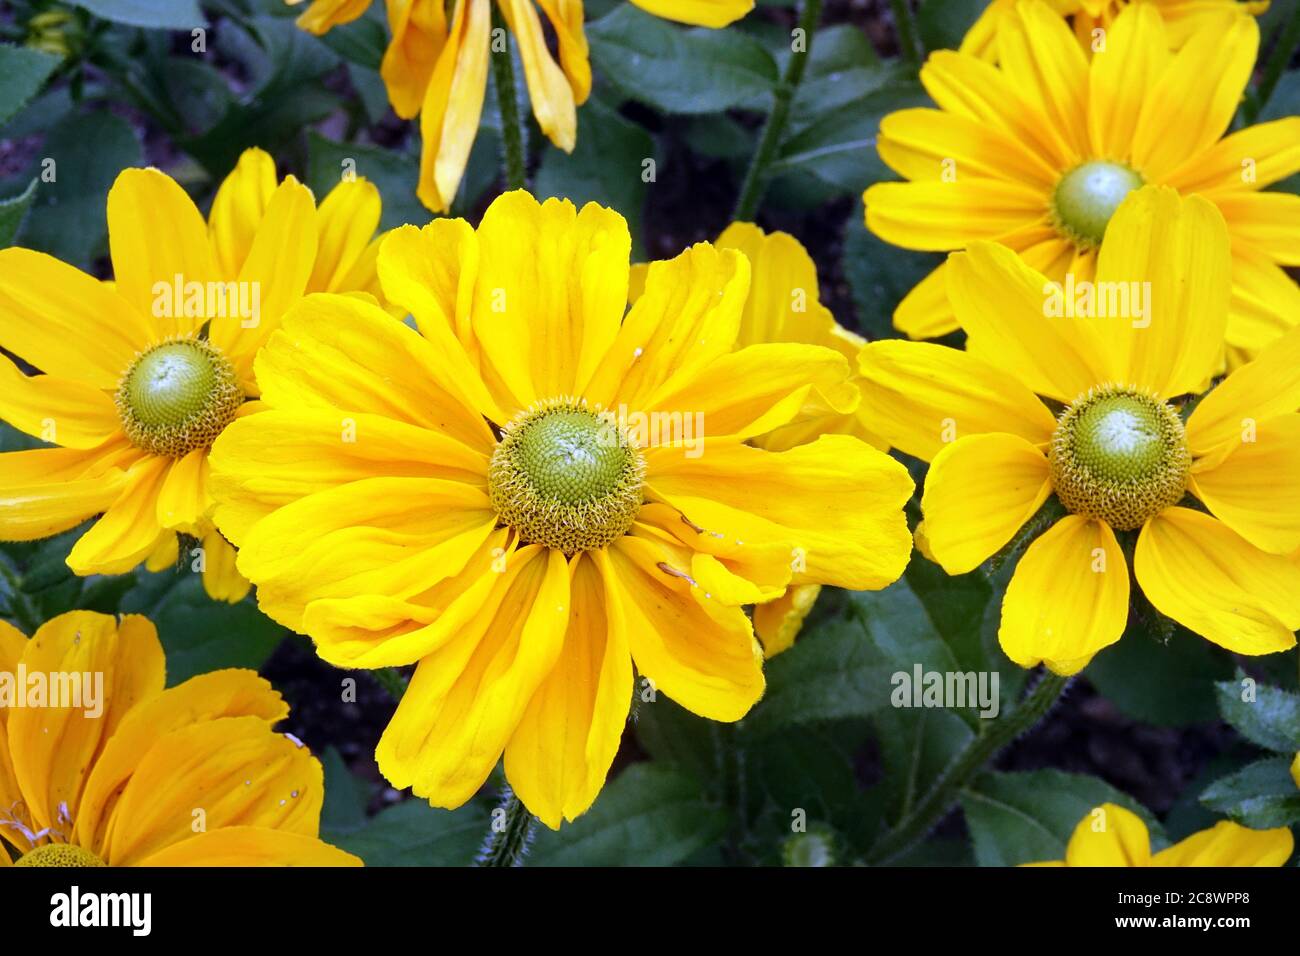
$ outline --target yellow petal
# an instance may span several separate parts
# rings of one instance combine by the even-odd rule
[[[387,0],[387,15],[392,37],[384,55],[380,71],[385,83],[390,101],[397,115],[410,120],[418,113],[435,66],[447,36],[447,24],[444,4],[436,0]]]
[[[591,69],[588,57],[588,47],[583,28],[584,12],[581,0],[538,0],[538,5],[547,16],[557,37],[561,65],[572,89],[575,103],[581,105],[587,100],[591,89]]]
[[[1300,473],[1300,415],[1292,413],[1269,419],[1242,435],[1243,441],[1220,462],[1204,470],[1194,467],[1190,490],[1207,505],[1213,514],[1256,547],[1272,553],[1291,553],[1300,548],[1300,484],[1292,479]]]
[[[505,772],[518,797],[548,826],[556,830],[563,819],[573,820],[589,808],[602,787],[625,730],[633,688],[632,661],[625,634],[612,625],[600,575],[591,557],[580,553],[571,564],[572,592],[570,616],[562,650],[553,669],[534,693],[505,750]]]
[[[1197,833],[1158,853],[1152,858],[1151,865],[1166,867],[1281,867],[1289,860],[1294,849],[1294,839],[1290,830],[1285,827],[1266,830],[1253,830],[1231,821],[1220,821],[1211,828]]]
[[[0,454],[0,540],[17,541],[37,540],[74,527],[91,516],[105,511],[119,499],[127,482],[126,472],[103,464],[105,449],[79,450],[54,448]]]
[[[753,615],[755,631],[763,646],[765,657],[770,658],[792,646],[805,619],[812,609],[821,590],[821,585],[801,585],[788,588],[781,598],[755,606]]]
[[[306,287],[306,291],[343,292],[354,291],[344,284],[359,259],[368,247],[381,218],[381,201],[378,189],[366,179],[357,178],[340,182],[328,193],[316,213],[318,237],[318,246],[312,273]]]
[[[683,23],[712,28],[722,28],[740,19],[753,9],[755,0],[633,0],[635,5],[657,16]]]
[[[256,235],[277,186],[275,163],[269,154],[259,148],[249,148],[242,153],[234,169],[223,181],[214,198],[209,216],[209,235],[222,276],[228,278],[238,276],[251,249]]]
[[[911,540],[901,508],[914,489],[906,468],[884,453],[849,436],[831,435],[781,453],[738,444],[710,445],[705,454],[692,459],[671,448],[658,448],[647,451],[647,484],[652,497],[672,504],[693,524],[717,536],[741,542],[784,545],[797,567],[796,583],[825,583],[857,590],[885,588],[902,573],[911,551]]]
[[[201,544],[204,554],[203,586],[208,596],[214,600],[235,604],[243,600],[251,590],[251,582],[238,571],[236,563],[236,550],[219,532],[213,531],[203,536]]]
[[[1219,194],[1232,191],[1263,188],[1300,171],[1300,117],[1289,116],[1284,118],[1248,127],[1228,135],[1204,151],[1188,157],[1184,164],[1164,180],[1184,194],[1200,192]]]
[[[162,483],[157,500],[157,520],[163,529],[195,533],[198,523],[203,519],[212,503],[208,490],[208,449],[196,449],[180,459],[172,462]]]
[[[412,786],[413,792],[437,806],[455,808],[470,798],[488,777],[520,722],[530,700],[555,665],[564,643],[569,618],[570,596],[569,569],[562,553],[531,546],[516,553],[511,567],[500,575],[493,597],[476,623],[421,661],[375,753],[382,773],[396,787]]]
[[[622,404],[633,410],[645,408],[652,396],[690,379],[712,361],[731,351],[737,336],[750,282],[749,260],[735,250],[720,250],[706,243],[695,244],[672,260],[650,264],[644,292],[632,307],[585,392],[587,398],[610,409]]]
[[[1215,196],[1214,202],[1223,215],[1235,242],[1245,242],[1279,264],[1290,266],[1300,265],[1300,196],[1281,192],[1234,192]]]
[[[998,36],[998,50],[1003,73],[1024,100],[1033,118],[1041,120],[1043,135],[1051,138],[1051,147],[1056,160],[1070,163],[1086,157],[1088,151],[1087,110],[1089,75],[1088,64],[1082,50],[1061,16],[1043,3],[1019,5],[1001,21]]]
[[[958,178],[954,181],[887,182],[874,184],[863,194],[868,228],[881,239],[906,248],[925,251],[946,251],[961,248],[974,239],[998,239],[1005,234],[1040,221],[1046,215],[1049,193],[1033,186],[1003,180]]]
[[[122,493],[105,513],[74,545],[67,558],[67,565],[77,574],[120,574],[130,570],[144,560],[154,549],[163,529],[157,518],[157,502],[170,467],[171,459],[153,457],[144,459],[134,466],[127,475]]]
[[[576,106],[567,76],[551,56],[547,46],[540,19],[532,0],[501,0],[499,8],[516,39],[534,115],[542,132],[560,149],[571,153],[576,141]]]
[[[1089,87],[1087,116],[1091,144],[1094,156],[1118,159],[1126,157],[1138,126],[1140,112],[1148,92],[1161,76],[1169,63],[1169,43],[1159,8],[1155,4],[1135,3],[1124,8],[1106,33],[1106,49],[1092,58],[1089,73]]]
[[[0,346],[45,372],[105,390],[115,390],[135,355],[162,335],[162,329],[153,327],[147,318],[112,287],[48,255],[16,247],[0,250]]]
[[[933,460],[926,478],[922,507],[925,517],[928,545],[933,558],[950,574],[963,574],[972,570],[1005,545],[1046,500],[1052,490],[1049,462],[1043,452],[1022,438],[1001,432],[964,437],[944,447]]]
[[[1054,416],[1031,391],[993,366],[967,352],[932,344],[884,340],[868,344],[858,356],[863,378],[863,411],[889,442],[905,452],[929,461],[948,443],[961,437],[989,432],[1002,432],[1017,435],[1034,445],[1046,445],[1057,426]]]
[[[1149,832],[1144,822],[1135,813],[1115,804],[1107,803],[1091,811],[1077,825],[1067,847],[1066,864],[1072,867],[1147,867],[1152,861]]]
[[[1031,150],[1026,150],[1007,133],[964,115],[927,108],[913,108],[895,111],[882,118],[876,146],[881,159],[904,178],[914,181],[940,181],[944,175],[1035,184],[1043,190],[1052,190],[1060,172]]]
[[[1259,43],[1259,29],[1252,17],[1235,17],[1230,23],[1210,24],[1190,38],[1148,90],[1130,146],[1135,167],[1148,182],[1158,182],[1192,156],[1210,147],[1223,135],[1237,109],[1253,68]]]
[[[960,328],[950,303],[947,290],[947,261],[945,260],[910,290],[899,303],[893,315],[893,326],[911,339],[929,339],[941,337]]]
[[[110,245],[116,289],[141,315],[152,316],[156,339],[187,332],[201,324],[203,316],[188,316],[173,302],[170,310],[164,309],[154,286],[159,283],[166,287],[194,282],[206,283],[220,278],[203,217],[184,189],[167,175],[153,168],[123,170],[118,176],[107,196],[107,215]]]
[[[1136,384],[1167,398],[1203,389],[1222,363],[1222,344],[1227,327],[1231,262],[1227,230],[1215,206],[1198,196],[1182,199],[1170,188],[1153,186],[1144,188],[1126,198],[1109,224],[1097,264],[1097,288],[1140,289],[1145,304],[1140,314],[1104,320],[1108,381]]]
[[[121,432],[122,422],[112,398],[102,390],[75,380],[49,375],[25,375],[10,361],[0,354],[0,418],[22,431],[51,443],[70,448],[89,449],[101,445],[112,436]]]
[[[1235,243],[1233,250],[1232,276],[1233,284],[1228,327],[1226,337],[1230,353],[1245,354],[1242,358],[1229,364],[1230,369],[1254,358],[1300,321],[1300,286],[1269,257],[1243,243]]]
[[[1294,630],[1300,626],[1300,564],[1288,557],[1263,553],[1215,517],[1183,508],[1169,508],[1146,523],[1139,537],[1134,560],[1135,577],[1147,598],[1159,612],[1234,653],[1256,655],[1286,650],[1296,645]]]
[[[999,640],[1003,650],[1014,662],[1027,669],[1041,662],[1057,674],[1070,675],[1082,670],[1097,652],[1121,639],[1127,621],[1129,598],[1129,577],[1126,561],[1112,530],[1104,522],[1069,514],[1032,543],[1018,563],[1004,598]]]
[[[741,609],[725,607],[707,597],[663,562],[669,553],[643,538],[626,536],[604,551],[592,553],[602,576],[611,626],[625,635],[637,668],[655,692],[662,692],[692,712],[711,719],[730,722],[741,719],[763,694],[762,651],[753,635],[750,622]]]
[[[479,347],[473,331],[472,314],[479,264],[479,243],[473,227],[463,219],[437,218],[420,229],[408,225],[397,228],[384,237],[377,268],[386,298],[411,314],[422,334],[440,350],[452,353],[465,370],[464,375],[473,379],[479,356]]]
[[[199,834],[169,845],[139,861],[139,866],[152,867],[352,867],[364,865],[360,859],[312,836],[261,827],[232,826]]]
[[[296,23],[303,30],[319,35],[326,33],[334,26],[348,23],[361,17],[369,7],[371,0],[310,0],[310,6],[297,18]],[[291,4],[300,4],[304,0],[286,0]]]

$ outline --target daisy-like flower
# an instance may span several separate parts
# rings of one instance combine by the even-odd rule
[[[271,730],[289,711],[279,694],[252,670],[223,670],[196,677],[165,690],[165,658],[154,627],[147,618],[72,611],[45,623],[31,639],[0,621],[0,674],[11,696],[0,710],[0,868],[10,864],[10,846],[20,866],[352,866],[362,861],[318,839],[324,785],[321,764],[294,738]]]
[[[743,312],[736,345],[789,342],[824,346],[840,352],[856,366],[856,356],[867,340],[838,324],[827,307],[821,303],[815,264],[798,239],[784,232],[767,233],[754,224],[739,222],[731,224],[715,242],[716,247],[741,251],[751,263],[751,284]],[[849,434],[886,451],[889,445],[871,427],[857,394],[825,394],[814,391],[795,420],[769,433],[752,439],[753,445],[778,452],[812,441],[824,434]],[[820,592],[820,585],[808,584],[789,588],[781,598],[754,607],[754,626],[768,658],[791,646]],[[648,265],[633,266],[631,300],[640,295]],[[860,376],[855,374],[853,383],[860,386]]]
[[[1262,189],[1300,169],[1300,116],[1246,128],[1224,137],[1250,75],[1260,39],[1254,19],[1236,16],[1229,25],[1198,30],[1177,54],[1170,54],[1166,28],[1154,4],[1134,3],[1120,13],[1109,32],[1105,50],[1088,60],[1060,16],[1038,0],[1018,4],[1005,18],[998,35],[1002,66],[996,67],[967,54],[943,50],[930,55],[921,79],[939,108],[902,110],[883,119],[877,148],[883,160],[910,182],[875,184],[865,194],[867,226],[885,240],[911,249],[955,251],[976,240],[994,240],[1020,253],[1027,264],[1055,280],[1092,281],[1110,217],[1127,194],[1145,184],[1165,184],[1214,202],[1228,223],[1233,253],[1231,318],[1226,332],[1232,366],[1248,359],[1300,319],[1300,290],[1280,267],[1300,263],[1300,197]],[[958,328],[945,294],[946,263],[917,285],[896,309],[894,324],[912,338],[933,338]]]
[[[1255,656],[1292,648],[1300,618],[1300,414],[1300,327],[1292,331],[1204,395],[1219,361],[1229,293],[1229,237],[1221,215],[1201,197],[1182,199],[1168,187],[1146,187],[1120,205],[1097,263],[1097,294],[1147,301],[1128,314],[1111,310],[1112,319],[1055,317],[1049,280],[1002,245],[981,241],[948,259],[951,302],[969,335],[967,351],[899,340],[870,343],[860,355],[867,406],[894,446],[930,462],[922,502],[927,551],[950,575],[969,572],[1009,543],[1053,493],[1068,513],[1030,545],[1016,567],[1003,602],[999,639],[1008,657],[1025,668],[1042,662],[1059,674],[1073,674],[1123,634],[1130,607],[1129,553],[1137,585],[1157,611],[1233,652]]]
[[[1108,32],[1121,11],[1133,3],[1148,3],[1158,9],[1168,28],[1167,35],[1172,49],[1180,49],[1196,31],[1209,27],[1220,28],[1225,27],[1225,17],[1244,15],[1258,16],[1269,8],[1268,0],[1105,0],[1046,0],[1050,7],[1061,16],[1070,18],[1076,34],[1085,50],[1092,51],[1098,39],[1097,30]],[[1013,11],[1018,0],[991,0],[963,39],[959,51],[995,62],[998,56],[997,34],[1004,18]]]
[[[256,360],[264,410],[234,422],[212,449],[215,521],[241,547],[239,568],[257,584],[260,605],[274,619],[311,636],[325,661],[351,668],[417,664],[415,674],[378,748],[379,767],[392,783],[449,808],[473,796],[504,752],[506,775],[526,806],[552,828],[579,815],[595,800],[619,744],[639,671],[642,699],[660,691],[699,715],[728,722],[741,718],[763,693],[762,652],[743,606],[775,599],[792,585],[821,584],[876,590],[897,579],[909,558],[910,539],[901,509],[913,486],[903,466],[853,436],[833,435],[777,453],[747,443],[796,417],[812,393],[854,392],[847,361],[835,350],[800,343],[736,346],[751,270],[743,254],[702,244],[648,269],[644,291],[627,314],[630,236],[622,216],[593,204],[582,208],[516,191],[496,199],[476,230],[460,219],[395,230],[381,248],[379,270],[386,297],[411,311],[419,331],[354,298],[315,295],[293,310]]]
[[[393,110],[405,120],[419,116],[423,143],[417,195],[434,212],[447,212],[457,192],[477,133],[486,89],[491,43],[492,6],[494,2],[517,42],[533,113],[543,133],[559,148],[570,153],[576,144],[577,125],[576,110],[591,94],[591,76],[582,0],[455,0],[448,6],[443,0],[386,0],[391,39],[380,66]],[[719,29],[746,15],[754,6],[754,0],[632,0],[637,6],[659,17]],[[318,35],[364,14],[371,0],[314,0],[296,22],[302,28]],[[559,62],[550,53],[538,7],[549,22],[557,42]],[[304,0],[285,0],[293,6]]]
[[[0,345],[44,373],[29,376],[0,354],[0,419],[57,447],[0,454],[0,540],[34,540],[66,530],[97,514],[104,514],[72,547],[67,564],[78,575],[124,573],[144,561],[155,571],[178,560],[178,532],[201,539],[204,586],[214,599],[242,600],[250,585],[235,569],[233,550],[209,521],[207,448],[258,392],[252,358],[289,306],[307,291],[377,293],[376,262],[380,198],[374,186],[360,179],[339,183],[317,209],[310,191],[290,176],[277,186],[274,163],[265,152],[249,149],[219,189],[207,223],[181,186],[154,168],[122,171],[109,193],[107,213],[114,283],[104,283],[45,254],[21,248],[0,249]]]
[[[1148,828],[1138,815],[1123,807],[1108,803],[1093,810],[1079,822],[1068,844],[1065,860],[1025,864],[1030,866],[1069,867],[1279,867],[1285,865],[1294,851],[1294,838],[1287,827],[1254,831],[1231,821],[1220,821],[1211,828],[1198,832],[1159,852],[1152,853]]]

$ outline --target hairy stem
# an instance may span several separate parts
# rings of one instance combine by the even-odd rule
[[[493,31],[500,30],[506,39],[500,52],[493,51],[490,55],[502,130],[504,169],[507,189],[525,188],[527,184],[526,156],[508,31],[499,10],[494,3],[492,13]]]
[[[536,820],[509,787],[503,793],[501,806],[493,813],[492,827],[481,851],[475,862],[476,867],[517,867],[522,865],[530,847]]]

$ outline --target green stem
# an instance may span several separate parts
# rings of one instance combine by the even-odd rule
[[[1300,1],[1293,10],[1291,18],[1280,34],[1268,59],[1263,76],[1257,86],[1250,107],[1250,121],[1253,122],[1266,105],[1300,41]]]
[[[898,857],[914,846],[945,816],[956,802],[962,789],[994,756],[1013,740],[1036,724],[1047,712],[1059,697],[1069,679],[1046,671],[1033,689],[1009,715],[995,721],[984,731],[975,737],[959,755],[945,768],[922,799],[899,820],[897,824],[880,839],[867,856],[867,862],[872,865],[880,865]]]
[[[375,680],[392,696],[395,701],[401,701],[407,687],[407,679],[393,667],[374,669],[371,673]]]
[[[890,0],[891,7],[895,24],[900,55],[910,63],[919,63],[921,58],[912,14],[906,0]]]
[[[508,31],[495,3],[492,12],[492,25],[494,33],[498,28],[505,39],[504,50],[491,52],[492,69],[496,91],[502,131],[505,176],[507,189],[518,189],[527,187],[526,157]]]
[[[481,867],[521,867],[530,846],[536,820],[510,788],[506,788],[499,809],[494,812],[492,828],[483,848],[475,861],[475,865]]]
[[[795,94],[802,80],[811,51],[813,36],[821,14],[822,0],[804,0],[798,24],[804,41],[802,51],[792,52],[782,77],[774,91],[774,102],[754,156],[744,178],[733,216],[733,221],[752,221],[767,185],[768,168],[775,156],[781,141]]]

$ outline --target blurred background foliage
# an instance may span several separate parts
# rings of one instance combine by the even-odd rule
[[[205,207],[243,149],[260,145],[323,196],[349,158],[384,196],[383,227],[430,219],[415,197],[419,133],[391,113],[377,69],[388,37],[381,6],[321,39],[297,30],[283,0],[15,0],[0,5],[0,244],[35,247],[107,278],[105,196],[120,169],[147,163],[167,170]],[[893,708],[891,674],[913,670],[998,672],[1002,712],[1013,710],[1027,676],[999,650],[995,631],[1008,569],[951,577],[917,554],[902,581],[882,593],[825,592],[795,647],[769,662],[767,696],[741,723],[727,727],[700,720],[664,698],[638,702],[610,781],[590,813],[557,832],[539,832],[527,865],[862,863],[961,750],[989,729],[973,711]],[[999,865],[1062,857],[1070,832],[1087,811],[1106,800],[1128,806],[1148,819],[1157,848],[1226,816],[1258,828],[1298,823],[1300,796],[1286,769],[1300,742],[1297,652],[1243,661],[1179,628],[1170,633],[1138,625],[1092,664],[1045,720],[961,789],[958,809],[891,863]],[[596,80],[572,155],[556,150],[531,123],[528,145],[534,192],[613,206],[630,221],[637,258],[669,256],[724,229],[790,49],[793,4],[768,0],[726,31],[681,28],[618,0],[586,0],[587,32]],[[394,705],[388,690],[368,674],[337,672],[316,660],[307,642],[259,614],[253,597],[236,606],[209,602],[184,555],[176,571],[78,579],[63,562],[80,529],[43,542],[0,545],[0,616],[28,632],[67,608],[146,613],[156,621],[167,650],[170,684],[222,666],[259,667],[294,705],[288,727],[322,756],[328,780],[322,835],[376,865],[464,865],[480,847],[501,777],[459,812],[436,811],[385,786],[373,764],[373,746]],[[863,226],[861,192],[876,180],[893,178],[874,153],[874,137],[884,113],[928,102],[916,75],[924,51],[955,46],[983,6],[982,0],[926,0],[909,4],[828,2],[773,168],[760,222],[796,234],[818,262],[822,298],[842,324],[870,338],[890,337],[896,303],[939,259],[883,244]],[[482,125],[453,213],[474,219],[501,188],[499,119],[489,90]],[[1300,71],[1289,70],[1265,102],[1244,104],[1263,120],[1300,112]],[[1276,0],[1261,22],[1266,57],[1300,0]],[[0,451],[40,444],[0,424]],[[1258,681],[1258,702],[1241,704],[1242,679]],[[909,10],[912,29],[899,33],[894,7]],[[57,162],[56,181],[41,181],[44,161]],[[1279,187],[1300,192],[1298,176]]]

